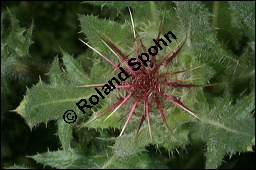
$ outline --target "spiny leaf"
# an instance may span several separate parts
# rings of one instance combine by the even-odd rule
[[[45,153],[35,155],[30,157],[37,161],[39,163],[60,169],[76,169],[95,168],[99,168],[102,163],[104,162],[108,155],[104,154],[99,154],[95,156],[85,156],[81,150],[80,151],[78,150],[70,149],[66,152],[62,150],[56,151],[51,152],[49,151]]]
[[[62,79],[57,77],[57,74],[59,74],[58,68],[57,59],[56,59],[53,64],[50,74],[51,79],[53,82],[53,86],[46,84],[41,81],[36,85],[30,89],[27,90],[27,93],[20,105],[15,111],[19,113],[23,117],[24,117],[27,123],[31,128],[39,123],[43,122],[47,123],[50,120],[62,118],[64,113],[68,110],[73,110],[77,113],[79,113],[76,103],[82,99],[86,99],[91,96],[91,92],[92,91],[88,90],[84,92],[83,90],[68,84]],[[63,59],[69,61],[69,62],[64,61],[67,68],[74,68],[68,70],[68,73],[73,74],[79,72],[79,68],[76,67],[68,55]],[[84,79],[81,81],[85,81],[86,76],[84,74]],[[56,84],[62,84],[62,86],[56,86]]]
[[[187,125],[187,123],[191,122],[191,118],[186,114],[179,111],[175,109],[174,111],[166,115],[166,119],[170,127],[173,132],[172,135],[164,125],[159,126],[159,122],[155,121],[151,121],[152,139],[150,139],[147,125],[143,125],[139,133],[138,138],[136,138],[136,129],[138,123],[138,120],[129,126],[134,126],[135,128],[130,127],[129,129],[131,132],[122,136],[117,138],[113,147],[113,151],[115,156],[122,157],[128,157],[145,151],[145,147],[151,144],[160,147],[164,147],[167,151],[172,151],[177,148],[184,148],[188,144],[189,140],[189,131]],[[135,130],[131,131],[133,128]]]
[[[70,148],[70,144],[73,137],[72,136],[72,124],[69,124],[64,121],[61,119],[60,118],[57,122],[58,128],[57,134],[59,138],[62,145],[63,150],[67,152]]]
[[[157,158],[152,158],[147,152],[143,152],[143,153],[135,155],[136,156],[131,156],[127,158],[117,158],[114,156],[105,163],[101,168],[116,169],[124,169],[128,167],[132,169],[163,169],[168,168],[163,164],[159,162],[161,161]]]
[[[206,8],[203,7],[201,3],[197,2],[189,3],[191,2],[176,2],[177,8],[177,15],[179,23],[179,27],[184,31],[188,32],[188,37],[191,41],[191,45],[190,47],[199,60],[200,60],[204,63],[209,63],[209,65],[214,66],[214,69],[220,69],[222,66],[222,69],[230,63],[235,62],[235,58],[233,54],[221,48],[220,44],[218,44],[216,38],[213,36],[211,27],[209,22],[208,22],[210,15]]]
[[[89,81],[89,79],[86,75],[83,69],[80,65],[74,58],[67,54],[68,53],[63,52],[63,58],[64,64],[66,68],[67,74],[67,79],[75,85],[79,85],[85,83],[83,82]]]
[[[26,82],[27,84],[31,84],[31,81],[38,79],[39,74],[44,80],[45,76],[44,75],[46,71],[47,65],[40,60],[41,59],[31,58],[29,53],[29,49],[32,43],[33,21],[30,27],[26,30],[25,28],[20,28],[19,22],[13,14],[9,11],[4,11],[1,16],[1,24],[2,28],[1,33],[1,74],[5,76],[9,79],[18,81],[20,81],[16,83],[18,84],[22,82]]]
[[[171,2],[161,1],[150,1],[146,2],[138,1],[124,1],[120,2],[116,1],[117,2],[101,1],[97,1],[99,2],[93,1],[88,1],[85,3],[89,3],[95,5],[99,5],[102,7],[100,8],[107,7],[108,7],[116,9],[118,12],[118,14],[122,13],[126,8],[127,12],[128,12],[127,8],[131,8],[134,18],[139,21],[147,23],[148,21],[153,22],[157,22],[162,19],[158,17],[162,16],[161,17],[163,16],[165,12],[169,12],[174,6],[175,5]],[[128,14],[127,16],[123,16],[127,21],[129,18]],[[145,17],[145,14],[147,14],[147,17]]]
[[[49,77],[50,82],[52,87],[60,87],[65,85],[65,81],[63,81],[63,74],[64,74],[61,70],[59,65],[59,61],[58,57],[59,56],[55,57],[53,62],[52,63],[51,67],[48,73],[47,74]]]
[[[40,81],[38,84],[27,91],[26,95],[20,105],[15,111],[19,113],[26,121],[31,128],[39,123],[43,122],[47,123],[48,121],[53,119],[62,118],[64,113],[68,110],[72,110],[77,111],[76,103],[82,99],[88,99],[91,95],[89,91],[83,92],[79,89],[72,86],[66,86],[59,88],[55,88],[48,85]]]
[[[254,108],[254,103],[255,97],[253,93],[245,97],[236,103],[236,105],[231,105],[230,100],[226,99],[208,114],[207,113],[207,118],[203,118],[201,124],[197,124],[200,126],[195,133],[200,136],[202,140],[205,140],[207,145],[206,160],[206,168],[217,168],[221,163],[223,158],[226,154],[233,155],[237,152],[242,152],[247,151],[247,149],[255,139],[255,121],[252,117],[252,112]]]
[[[31,36],[32,38],[33,25],[33,21],[30,27],[27,31],[23,28],[20,28],[18,23],[20,22],[15,18],[14,14],[13,16],[9,10],[8,10],[10,17],[10,22],[11,20],[10,26],[10,30],[8,31],[5,29],[6,25],[2,23],[3,21],[4,23],[4,18],[7,14],[2,15],[1,17],[1,25],[5,27],[4,28],[2,32],[1,30],[1,53],[2,59],[5,59],[12,56],[13,57],[28,57],[29,55],[29,48],[32,43]]]
[[[241,17],[242,21],[244,22],[245,28],[249,38],[253,41],[255,42],[255,3],[254,1],[248,2],[250,1],[242,1],[240,2],[230,1],[228,2],[232,11]]]
[[[138,155],[127,158],[119,158],[115,156],[108,155],[108,153],[100,153],[96,155],[87,156],[81,151],[71,149],[67,152],[62,151],[64,150],[55,151],[51,152],[49,151],[45,153],[35,155],[30,157],[37,161],[39,163],[46,165],[48,165],[55,168],[64,169],[92,169],[90,168],[99,169],[117,169],[115,168],[121,169],[126,168],[128,167],[132,169],[149,168],[167,168],[163,165],[158,163],[159,160],[152,160],[152,159],[147,153],[143,153]]]
[[[126,49],[128,46],[132,47],[133,37],[131,30],[130,25],[126,23],[122,25],[118,24],[114,22],[102,19],[100,19],[94,16],[88,16],[80,15],[79,18],[81,24],[81,28],[82,32],[86,34],[91,45],[95,47],[96,47],[96,49],[104,54],[109,54],[104,52],[109,51],[108,49],[101,40],[101,37],[98,35],[101,34],[108,38],[109,40],[115,44],[119,43],[120,45],[116,45],[119,47],[123,47],[125,46],[120,46],[121,45],[120,43],[126,42],[125,45]]]

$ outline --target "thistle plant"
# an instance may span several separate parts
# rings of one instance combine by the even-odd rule
[[[110,19],[105,19],[98,16],[78,14],[78,19],[81,32],[87,38],[81,38],[81,44],[85,44],[84,51],[81,55],[73,57],[62,48],[61,57],[55,57],[47,75],[50,82],[45,82],[39,78],[39,82],[32,87],[27,89],[26,94],[18,107],[12,109],[24,119],[31,130],[35,131],[37,126],[43,123],[47,125],[49,121],[56,122],[57,129],[56,134],[60,142],[59,150],[51,150],[28,157],[43,165],[58,168],[176,168],[177,160],[191,147],[200,148],[198,152],[203,152],[206,168],[217,168],[222,165],[226,155],[232,156],[238,153],[250,152],[255,144],[254,95],[255,86],[254,82],[255,76],[255,50],[254,46],[255,40],[255,11],[254,2],[227,2],[225,7],[233,21],[228,20],[225,15],[218,14],[218,8],[214,8],[213,16],[201,2],[85,2],[94,7],[100,8],[111,12]],[[120,73],[120,66],[131,76],[119,84],[115,83],[115,89],[85,114],[75,104],[82,99],[87,99],[95,93],[94,88],[102,88],[106,82]],[[132,64],[140,62],[139,57],[140,53],[148,53],[148,49],[155,41],[159,41],[169,31],[175,34],[177,39],[166,46],[162,44],[163,50],[158,46],[158,54],[153,56],[146,62],[147,66],[142,63],[140,68],[128,65],[131,58],[135,58]],[[235,43],[234,47],[241,48],[240,54],[230,50],[217,28],[224,31],[233,30],[227,33]],[[78,118],[76,122],[68,125],[63,119],[63,114],[68,110],[72,110],[76,113]],[[11,44],[7,43],[12,37],[3,37],[2,41],[6,45],[1,48],[6,50]],[[2,52],[5,60],[15,51],[7,50]],[[244,36],[248,37],[244,44],[240,46],[235,44],[240,44]],[[227,25],[220,24],[221,18],[226,18]],[[189,151],[187,162],[192,158]],[[22,37],[28,41],[32,37]],[[16,168],[24,166],[12,166]]]
[[[151,140],[152,136],[150,126],[150,113],[155,112],[155,106],[161,115],[162,120],[165,125],[171,133],[172,133],[166,121],[163,108],[160,101],[163,99],[169,101],[176,106],[184,110],[196,118],[199,119],[195,114],[195,113],[188,108],[176,97],[173,94],[178,88],[183,87],[187,87],[187,88],[204,86],[205,85],[185,84],[180,84],[180,82],[191,81],[193,79],[182,79],[184,80],[172,79],[176,74],[185,73],[200,68],[201,66],[192,69],[173,72],[171,73],[163,73],[164,71],[160,72],[161,67],[167,71],[170,66],[175,58],[179,53],[186,41],[186,38],[181,45],[177,45],[177,50],[172,50],[165,56],[157,62],[157,56],[158,51],[157,47],[162,48],[159,43],[160,37],[162,30],[162,22],[160,25],[158,35],[155,40],[159,46],[155,46],[154,52],[148,64],[141,65],[139,62],[138,54],[144,53],[148,54],[148,51],[143,43],[143,40],[138,40],[135,29],[133,18],[129,8],[134,38],[134,52],[136,59],[134,62],[139,64],[136,68],[130,68],[130,66],[126,64],[129,60],[128,55],[123,54],[119,48],[114,44],[102,35],[103,42],[110,50],[116,57],[120,63],[125,66],[126,72],[130,72],[131,79],[130,81],[124,82],[119,85],[118,84],[114,84],[118,90],[117,102],[113,104],[109,108],[102,112],[94,114],[94,118],[90,120],[87,124],[102,115],[113,109],[115,110],[106,117],[105,121],[117,111],[119,107],[123,105],[131,99],[132,106],[129,112],[120,118],[119,121],[123,119],[127,115],[127,119],[121,131],[120,136],[122,135],[136,108],[140,108],[140,112],[142,113],[141,120],[137,131],[137,135],[140,129],[143,122],[147,119],[148,128],[150,135]],[[110,64],[114,67],[114,71],[120,70],[119,67],[109,60],[98,51],[83,41],[82,42],[98,54]],[[99,84],[97,85],[91,85],[79,86],[84,88],[91,87],[103,87],[105,84]],[[121,95],[120,89],[124,89]],[[142,104],[142,106],[138,105]]]

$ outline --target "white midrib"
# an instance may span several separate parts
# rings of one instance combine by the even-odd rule
[[[35,107],[30,107],[32,108],[36,108],[41,106],[44,105],[52,104],[59,103],[71,102],[78,101],[82,99],[86,99],[88,96],[87,97],[71,98],[66,99],[56,100],[45,102],[43,102],[34,106]]]
[[[208,119],[199,119],[203,122],[201,123],[208,124],[209,124],[225,130],[229,132],[231,132],[237,134],[243,135],[251,137],[251,135],[247,133],[233,129],[232,129],[228,127],[227,127],[224,125],[218,122]]]

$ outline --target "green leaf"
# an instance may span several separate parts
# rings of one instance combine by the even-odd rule
[[[28,87],[36,81],[34,80],[38,80],[39,74],[44,81],[46,78],[44,74],[46,73],[46,64],[41,61],[40,59],[36,58],[32,58],[29,53],[29,49],[32,43],[33,43],[32,38],[32,34],[34,25],[33,24],[33,20],[31,26],[27,30],[24,28],[20,28],[19,22],[14,15],[10,12],[7,7],[8,11],[3,12],[1,16],[1,24],[2,28],[1,33],[1,74],[5,76],[8,80],[12,80],[19,81],[15,84],[20,84],[25,87],[25,82]]]
[[[99,34],[101,34],[107,38],[113,43],[116,44],[118,43],[121,44],[116,46],[118,47],[122,47],[121,50],[125,52],[124,53],[128,50],[124,50],[125,48],[123,47],[132,47],[133,37],[131,30],[131,26],[127,23],[121,25],[117,23],[110,21],[111,20],[99,19],[98,17],[92,16],[88,16],[80,15],[79,18],[81,24],[81,28],[82,32],[86,34],[89,42],[95,49],[106,55],[107,54],[111,54],[109,57],[110,60],[112,55],[112,61],[116,61],[116,58],[114,58],[113,54],[109,53],[109,49],[105,46],[100,37]],[[123,43],[124,43],[125,41],[125,46],[122,46],[124,45],[119,43]]]
[[[143,153],[129,158],[120,158],[113,156],[111,156],[106,153],[100,153],[94,156],[88,156],[84,155],[82,151],[80,151],[71,149],[67,152],[62,151],[64,150],[55,151],[51,152],[49,151],[45,153],[35,155],[30,157],[37,161],[39,163],[60,169],[86,169],[90,168],[99,169],[121,169],[129,167],[129,168],[133,169],[148,168],[152,169],[157,168],[166,168],[166,167],[158,162],[159,161],[156,157],[156,160],[152,160],[152,159],[147,153]]]
[[[63,117],[63,114],[68,110],[72,110],[77,111],[76,103],[82,99],[90,97],[90,92],[87,91],[82,93],[81,89],[76,88],[72,86],[66,86],[59,88],[55,88],[48,85],[40,81],[38,84],[27,91],[26,95],[21,103],[18,108],[14,110],[19,113],[26,121],[30,128],[31,128],[39,123],[45,122],[46,123],[51,120]]]
[[[150,138],[149,131],[147,126],[143,126],[140,131],[139,134],[138,138],[136,138],[136,131],[123,135],[122,136],[117,138],[113,147],[114,156],[115,155],[118,157],[128,157],[136,155],[145,151],[145,147],[151,144],[152,144],[158,147],[163,147],[170,152],[178,148],[184,148],[188,142],[189,141],[188,134],[189,136],[189,131],[185,128],[181,126],[176,127],[175,132],[172,134],[168,131],[164,125],[163,126],[159,126],[159,122],[154,124],[151,123],[152,139],[152,141]]]
[[[199,127],[195,133],[203,140],[206,141],[207,146],[206,159],[206,168],[217,168],[221,163],[223,158],[227,153],[231,156],[238,152],[243,152],[248,150],[247,148],[252,146],[253,141],[255,141],[255,121],[253,118],[252,112],[255,107],[254,104],[255,96],[253,93],[243,98],[234,105],[233,106],[228,98],[224,99],[224,101],[220,101],[220,104],[208,114],[207,113],[207,118],[203,118],[201,124],[198,124]]]
[[[102,163],[104,162],[108,155],[104,154],[95,156],[85,156],[81,150],[79,151],[80,150],[69,149],[68,153],[62,150],[56,151],[51,152],[49,151],[45,153],[35,155],[30,157],[37,161],[39,163],[60,169],[76,169],[95,168],[99,168]]]
[[[216,70],[224,69],[229,64],[233,64],[235,61],[235,56],[231,53],[223,49],[214,36],[212,32],[212,29],[209,22],[210,13],[204,8],[200,2],[188,2],[182,1],[184,2],[176,2],[177,8],[177,12],[178,22],[180,30],[187,34],[191,42],[191,46],[190,47],[193,52],[195,56],[199,61],[203,63],[207,63],[211,66]]]
[[[14,110],[19,113],[23,117],[24,117],[26,121],[30,128],[38,124],[43,122],[47,123],[50,120],[61,118],[63,118],[63,114],[68,110],[74,110],[77,114],[82,112],[77,108],[76,103],[83,99],[87,99],[92,95],[90,90],[85,91],[72,85],[67,84],[63,83],[66,82],[60,78],[57,78],[57,75],[59,72],[57,68],[57,58],[53,64],[52,68],[50,71],[50,79],[53,80],[53,86],[46,84],[41,81],[36,85],[30,89],[28,89],[26,95],[18,108]],[[74,68],[69,70],[70,74],[74,74],[74,72],[79,72],[79,68],[76,68],[70,57],[66,54],[67,56],[63,59],[69,61],[69,62],[64,61],[67,67]],[[80,81],[85,81],[85,77]],[[61,86],[57,86],[58,83]]]
[[[60,118],[57,122],[58,128],[57,134],[59,138],[62,145],[63,150],[67,152],[70,148],[70,144],[73,137],[72,134],[72,124],[69,124],[64,121],[61,119]]]
[[[232,1],[227,2],[229,3],[231,10],[235,13],[240,16],[244,24],[245,28],[246,31],[250,40],[255,42],[255,2],[253,1],[242,1],[238,2]]]
[[[86,75],[83,69],[80,65],[74,58],[67,54],[68,53],[63,52],[63,58],[64,64],[66,68],[67,74],[67,79],[75,85],[83,85],[83,83],[89,81],[89,79]]]
[[[33,22],[28,30],[19,27],[19,21],[11,13],[8,8],[8,10],[10,17],[10,30],[7,31],[6,26],[3,22],[5,21],[6,14],[1,15],[1,26],[3,26],[3,30],[1,32],[1,59],[5,59],[9,57],[28,57],[29,55],[29,48],[32,43],[31,37],[32,37],[33,26]]]
[[[173,4],[172,2],[160,1],[149,1],[145,2],[141,1],[117,1],[113,2],[105,1],[97,1],[99,2],[93,1],[88,1],[85,3],[89,3],[95,5],[100,5],[102,9],[105,6],[116,9],[118,14],[122,13],[125,9],[127,13],[128,11],[128,7],[132,10],[134,19],[137,21],[140,21],[145,23],[150,22],[159,22],[166,11],[170,12],[168,11],[175,6]],[[127,15],[123,17],[126,19],[127,20],[131,19],[129,18],[131,17]],[[144,16],[147,15],[147,17]]]
[[[113,156],[100,168],[104,169],[125,169],[129,167],[131,169],[165,169],[167,168],[158,158],[154,157],[153,158],[146,152],[142,152],[144,153],[138,154],[135,156],[131,156],[127,158],[117,158]]]
[[[49,79],[52,87],[58,87],[65,86],[65,81],[63,81],[63,73],[64,75],[63,71],[62,73],[60,69],[58,56],[56,57],[55,57],[53,62],[49,71],[50,72],[46,74],[49,76]]]

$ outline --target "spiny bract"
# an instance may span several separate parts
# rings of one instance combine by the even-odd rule
[[[157,63],[156,55],[152,57],[147,68],[143,64],[139,70],[135,71],[128,66],[127,63],[129,60],[128,55],[123,54],[117,47],[117,46],[102,35],[100,35],[102,39],[104,44],[110,49],[117,58],[121,64],[125,65],[125,71],[130,74],[129,80],[125,82],[121,82],[121,86],[114,82],[114,84],[118,90],[122,89],[124,91],[125,97],[121,96],[117,96],[118,101],[102,112],[94,114],[94,118],[87,122],[88,123],[94,120],[100,116],[114,109],[109,115],[106,119],[107,119],[112,115],[123,105],[129,101],[132,103],[132,107],[129,112],[123,116],[120,120],[124,118],[128,114],[126,121],[121,131],[120,136],[122,135],[127,125],[139,104],[143,105],[143,110],[140,123],[137,132],[137,136],[142,124],[145,120],[147,121],[150,137],[152,138],[150,126],[150,113],[154,111],[155,106],[159,111],[161,115],[162,120],[167,128],[172,133],[166,121],[164,108],[161,104],[161,100],[164,99],[169,101],[176,106],[184,110],[198,119],[199,119],[195,114],[195,113],[185,106],[177,97],[173,96],[173,94],[177,88],[184,87],[190,88],[193,87],[205,86],[207,85],[184,84],[180,84],[186,81],[190,81],[193,79],[190,79],[178,80],[179,79],[171,80],[168,79],[172,76],[181,73],[185,73],[199,68],[205,65],[203,65],[187,70],[178,71],[170,73],[162,73],[158,70],[162,67],[166,68],[171,65],[174,58],[176,57],[183,47],[185,43],[187,38],[186,37],[182,44],[177,44],[178,48],[174,51],[171,51]],[[136,58],[135,62],[139,62],[139,57],[140,52],[148,53],[141,39],[138,40],[133,21],[132,15],[130,10],[129,10],[131,18],[133,32],[134,38],[134,50]],[[120,70],[119,67],[108,59],[98,51],[88,44],[81,40],[85,44],[103,58],[116,69],[114,71]],[[105,84],[97,84],[95,85],[91,85],[79,86],[84,88],[89,87],[103,87]],[[158,37],[154,40],[159,41],[162,29],[162,22],[160,23]],[[119,55],[122,57],[121,59]]]

